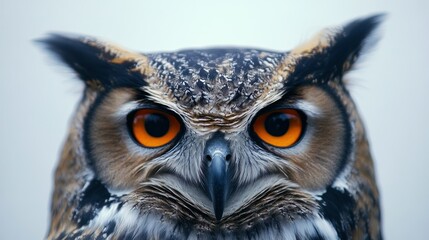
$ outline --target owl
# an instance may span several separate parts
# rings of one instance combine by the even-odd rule
[[[341,27],[326,29],[310,40],[287,52],[279,52],[246,48],[222,48],[185,50],[176,52],[143,54],[130,51],[92,38],[52,35],[40,42],[75,73],[85,85],[82,97],[74,115],[55,175],[55,184],[51,206],[51,221],[47,239],[382,239],[379,197],[369,145],[363,124],[348,90],[344,75],[351,70],[359,57],[374,41],[374,33],[384,16],[378,15],[355,20]]]

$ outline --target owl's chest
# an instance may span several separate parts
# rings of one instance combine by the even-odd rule
[[[133,209],[133,207],[117,203],[105,208],[101,209],[98,215],[82,232],[82,236],[90,236],[96,239],[151,239],[155,237],[161,239],[247,239],[251,238],[260,239],[338,239],[338,235],[332,224],[328,221],[318,216],[299,219],[292,222],[286,219],[268,219],[252,226],[253,227],[232,230],[219,226],[211,228],[182,220],[177,219],[173,220],[155,209],[148,209],[144,211]]]

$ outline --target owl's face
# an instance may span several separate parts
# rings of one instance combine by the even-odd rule
[[[341,29],[326,31],[311,41],[287,53],[248,49],[223,49],[189,50],[172,53],[136,54],[92,39],[74,39],[55,35],[44,42],[86,82],[86,89],[77,113],[56,174],[56,184],[52,206],[53,213],[49,239],[84,236],[95,238],[117,239],[166,238],[230,238],[245,237],[287,239],[320,237],[324,239],[369,237],[377,239],[380,235],[378,199],[368,147],[361,122],[342,78],[359,56],[367,37],[378,24],[380,16],[355,21]]]

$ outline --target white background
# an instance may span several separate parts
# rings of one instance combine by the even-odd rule
[[[100,37],[141,52],[158,51],[172,51],[184,48],[215,46],[247,46],[283,51],[293,47],[307,39],[322,28],[342,24],[354,18],[381,12],[389,14],[380,32],[382,40],[348,77],[352,80],[351,90],[366,123],[376,164],[377,175],[382,195],[384,230],[386,239],[427,239],[429,205],[428,180],[427,173],[429,166],[429,107],[429,34],[429,1],[343,1],[267,1],[228,1],[92,1],[84,0],[62,1],[44,1],[0,0],[0,231],[0,239],[42,239],[46,235],[53,173],[62,143],[66,135],[68,122],[80,97],[81,84],[68,69],[62,67],[32,41],[51,32],[75,33]]]

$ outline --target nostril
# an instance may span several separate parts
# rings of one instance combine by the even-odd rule
[[[212,159],[210,155],[206,155],[206,157],[205,157],[207,161],[211,161]]]
[[[231,154],[228,154],[225,159],[227,160],[225,161],[229,161],[231,158]]]

